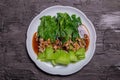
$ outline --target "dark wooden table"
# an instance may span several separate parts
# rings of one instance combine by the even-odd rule
[[[120,0],[0,0],[0,80],[120,80],[120,28]],[[72,6],[77,8],[84,12],[93,23],[95,27],[97,34],[97,39],[96,50],[94,56],[88,65],[86,66],[81,70],[75,74],[68,76],[55,76],[47,74],[38,69],[29,57],[27,52],[26,49],[26,33],[29,25],[32,19],[37,15],[44,9],[48,7],[54,5],[63,5]]]

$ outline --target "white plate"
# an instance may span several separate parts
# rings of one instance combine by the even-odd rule
[[[78,71],[84,67],[91,59],[93,56],[95,50],[96,44],[96,34],[93,24],[91,22],[86,16],[83,12],[73,7],[67,6],[60,6],[56,5],[58,6],[53,6],[48,8],[44,10],[34,18],[30,24],[27,32],[27,37],[26,44],[28,52],[28,53],[30,57],[37,66],[42,70],[50,74],[57,75],[69,75],[74,73]],[[88,49],[86,53],[86,57],[85,59],[78,62],[74,64],[69,64],[69,65],[65,67],[66,66],[59,66],[53,67],[50,63],[42,62],[39,60],[37,60],[37,57],[33,50],[32,45],[32,39],[33,35],[37,30],[38,27],[40,23],[40,18],[45,15],[49,15],[54,16],[59,12],[63,12],[61,13],[67,12],[69,15],[73,14],[77,14],[75,15],[80,16],[83,24],[86,25],[87,28],[90,34],[90,43]]]

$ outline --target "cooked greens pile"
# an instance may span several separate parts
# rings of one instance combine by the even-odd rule
[[[48,40],[50,38],[51,41],[53,42],[58,38],[62,39],[62,42],[65,42],[71,38],[74,42],[76,38],[79,37],[78,30],[78,26],[82,24],[81,21],[80,17],[76,17],[76,15],[72,14],[74,15],[70,16],[66,13],[57,13],[57,16],[52,16],[54,17],[50,16],[42,16],[44,17],[40,18],[41,22],[39,27],[38,28],[38,37],[40,37],[46,40]]]
[[[54,66],[58,64],[64,65],[68,65],[70,63],[74,63],[85,58],[85,48],[81,48],[75,52],[74,51],[70,51],[66,52],[67,51],[60,49],[62,50],[59,49],[55,51],[54,50],[51,46],[47,47],[43,53],[39,53],[38,55],[38,59],[42,60],[40,61],[51,62]]]
[[[41,49],[43,48],[44,49],[40,51],[38,55],[38,59],[42,60],[40,61],[50,62],[54,65],[58,65],[59,64],[63,65],[67,65],[72,62],[76,62],[85,58],[85,53],[86,49],[83,47],[80,48],[75,50],[72,48],[74,48],[74,44],[71,43],[73,43],[77,44],[77,40],[75,39],[80,38],[78,31],[78,26],[82,24],[81,21],[80,17],[77,17],[75,14],[71,15],[71,16],[66,13],[57,13],[57,16],[52,16],[54,17],[47,15],[49,16],[44,16],[40,18],[40,24],[38,28],[37,35],[38,39],[40,39],[42,41],[46,41],[50,40],[49,44],[45,45],[45,48],[42,47],[44,46],[40,46],[40,50]],[[68,40],[69,42],[71,41],[70,45],[68,45],[69,48],[65,50],[63,45],[66,44],[67,46],[68,42],[67,44]],[[58,45],[56,42],[56,40],[60,40],[59,41],[61,44]],[[56,47],[56,43],[59,48],[54,48],[55,45]],[[42,42],[40,42],[41,44],[39,45],[42,45]]]

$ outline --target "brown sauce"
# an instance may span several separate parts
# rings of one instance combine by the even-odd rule
[[[85,40],[86,45],[85,49],[86,48],[87,51],[89,44],[89,36],[87,34]]]
[[[36,41],[36,31],[33,36],[32,42],[32,46],[35,53],[38,55],[39,50],[38,49],[38,41]]]
[[[81,24],[85,27],[83,27],[87,34],[85,34],[86,36],[85,35],[85,40],[86,46],[85,47],[87,51],[88,49],[89,44],[90,40],[90,37],[89,39],[90,34],[88,30],[84,24]]]

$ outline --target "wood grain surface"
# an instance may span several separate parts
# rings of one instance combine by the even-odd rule
[[[120,80],[120,0],[0,0],[0,80]],[[94,56],[87,66],[86,65],[83,69],[76,73],[72,75],[68,76],[55,76],[47,74],[42,71],[35,66],[35,65],[29,57],[27,52],[26,49],[26,33],[31,20],[43,10],[48,7],[52,6],[55,5],[63,5],[72,6],[77,8],[84,12],[94,25],[97,33],[97,37],[96,50]]]

